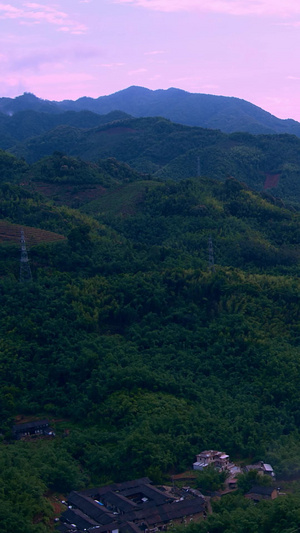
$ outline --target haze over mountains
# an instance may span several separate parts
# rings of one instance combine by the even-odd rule
[[[38,98],[32,94],[27,93],[14,99],[10,98],[0,98],[0,112],[7,115],[12,115],[20,111],[29,110],[55,114],[67,111],[89,111],[103,115],[117,110],[122,111],[135,117],[146,117],[161,116],[181,124],[221,130],[228,133],[238,131],[245,131],[255,134],[289,133],[300,136],[300,123],[291,119],[283,120],[244,100],[236,98],[203,94],[191,93],[175,88],[154,91],[141,87],[132,86],[126,89],[107,96],[102,96],[95,99],[87,97],[83,97],[75,101],[65,100],[60,102],[44,100]]]

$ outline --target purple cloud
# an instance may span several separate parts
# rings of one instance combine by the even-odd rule
[[[300,13],[300,5],[298,0],[249,0],[160,0],[114,0],[114,3],[125,4],[129,4],[134,6],[146,8],[158,11],[168,12],[185,11],[196,11],[204,13],[217,13],[233,15],[245,15],[282,16],[286,17],[293,16]]]
[[[85,33],[87,29],[85,25],[71,19],[68,14],[55,8],[41,4],[35,3],[24,3],[20,9],[10,4],[4,4],[0,3],[0,19],[11,19],[18,20],[21,24],[28,23],[38,24],[45,23],[57,26],[59,30],[61,28],[73,34],[80,34]]]
[[[17,54],[10,57],[10,64],[11,68],[20,70],[20,71],[29,69],[38,70],[42,68],[46,65],[52,64],[73,63],[76,61],[78,64],[102,55],[102,51],[98,48],[94,46],[77,46],[67,47],[69,46],[42,49],[39,51],[32,51],[31,53],[23,54]]]

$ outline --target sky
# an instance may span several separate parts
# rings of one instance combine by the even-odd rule
[[[0,97],[14,97],[30,91],[40,98],[51,100],[76,99],[83,96],[97,97],[114,93],[133,85],[145,87],[153,90],[174,87],[190,92],[239,97],[246,100],[281,118],[292,118],[300,121],[300,12],[300,0],[67,0],[28,2],[20,0],[8,0],[5,4],[0,2]]]

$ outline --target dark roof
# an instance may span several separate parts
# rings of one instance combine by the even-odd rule
[[[56,527],[56,531],[59,531],[61,533],[68,533],[75,530],[74,529],[70,524],[65,523],[61,523]],[[76,531],[79,531],[77,528]]]
[[[194,498],[196,499],[191,499],[179,501],[172,504],[167,504],[159,508],[160,513],[161,517],[164,522],[184,517],[184,516],[197,514],[203,512],[206,507],[205,501],[201,498]]]
[[[78,509],[67,509],[63,514],[61,518],[63,521],[67,521],[71,524],[75,524],[79,528],[86,529],[92,526],[96,526],[97,522],[86,515],[81,511]]]
[[[85,514],[97,521],[98,523],[103,525],[111,523],[115,518],[113,514],[109,512],[107,508],[101,505],[91,498],[74,491],[69,495],[68,500],[69,504],[78,508]]]
[[[274,487],[269,486],[265,486],[255,485],[257,486],[252,486],[252,487],[248,492],[247,494],[252,494],[271,495],[275,489]]]
[[[128,522],[124,522],[118,525],[118,530],[119,528],[120,533],[141,533],[141,529],[135,524],[133,522],[127,521]]]
[[[129,500],[121,494],[119,493],[111,492],[111,491],[102,495],[101,500],[103,501],[104,505],[108,507],[110,506],[117,507],[121,511],[126,512],[131,511],[136,508],[137,508],[137,504]]]
[[[206,508],[206,503],[204,499],[200,498],[194,498],[192,499],[188,499],[177,502],[163,506],[168,517],[168,520],[170,520],[178,518],[203,512]]]
[[[206,508],[205,500],[200,497],[188,498],[181,500],[177,500],[172,496],[147,483],[144,479],[125,484],[114,484],[93,490],[94,498],[101,500],[102,505],[89,496],[93,493],[89,491],[78,492],[74,491],[68,497],[69,504],[78,508],[80,512],[73,509],[65,512],[63,517],[82,528],[86,528],[90,533],[103,533],[117,529],[122,533],[142,533],[137,524],[144,524],[146,528],[159,524],[167,523],[172,520],[195,514],[202,513]],[[90,519],[98,524],[90,527],[85,524]],[[123,514],[117,514],[109,511],[107,507],[111,507],[115,510],[119,511]],[[127,498],[132,497],[137,494],[138,504]],[[111,489],[117,486],[119,490],[115,492]],[[146,502],[141,501],[143,497],[149,498]]]
[[[19,432],[21,432],[35,428],[44,427],[50,426],[49,425],[49,421],[45,419],[43,420],[33,421],[31,422],[13,425],[12,429],[14,433]]]
[[[259,463],[248,465],[246,465],[245,469],[247,470],[245,471],[258,470],[263,470],[263,466],[262,466],[261,462]]]
[[[114,492],[119,492],[123,493],[123,491],[139,486],[143,484],[150,484],[151,480],[148,477],[140,478],[133,480],[119,483],[115,483],[101,487],[83,490],[81,493],[96,498],[109,491]]]
[[[171,499],[175,499],[167,493],[161,491],[155,487],[149,484],[141,484],[136,487],[131,488],[122,491],[123,496],[128,497],[133,496],[140,493],[144,496],[151,500],[155,501],[156,505],[161,505],[165,503]]]
[[[141,529],[135,524],[132,522],[127,521],[123,522],[113,522],[108,526],[104,526],[88,528],[88,533],[105,533],[108,531],[113,531],[114,529],[118,529],[120,533],[141,533]]]
[[[125,514],[122,518],[128,521],[140,521],[144,520],[149,526],[157,523],[166,522],[189,515],[200,513],[204,511],[206,507],[205,499],[200,498],[194,498],[173,502],[158,506],[153,505],[149,507],[143,507],[136,511]]]

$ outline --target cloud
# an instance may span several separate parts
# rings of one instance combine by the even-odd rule
[[[23,84],[29,86],[27,87],[34,86],[35,84],[44,85],[50,84],[54,86],[62,83],[67,84],[84,82],[88,81],[92,81],[95,79],[93,75],[85,73],[63,73],[59,74],[48,74],[27,76],[23,81]],[[21,78],[18,74],[14,74],[7,77],[5,81],[7,85],[13,86],[19,83]]]
[[[60,30],[75,34],[80,34],[85,33],[87,29],[85,25],[71,19],[68,14],[53,7],[37,3],[24,3],[20,9],[10,4],[6,4],[0,3],[0,19],[8,19],[20,21],[20,24],[38,24],[45,23],[57,26]]]
[[[192,76],[188,76],[184,77],[181,77],[175,78],[170,81],[175,82],[185,82],[187,81],[198,82],[201,78],[197,76],[198,77]]]
[[[201,88],[202,90],[207,89],[209,90],[214,89],[218,89],[219,87],[219,85],[213,84],[204,84],[206,85],[202,85]]]
[[[133,70],[128,72],[129,75],[133,75],[141,73],[147,72],[147,69],[143,68],[138,68],[140,69]]]
[[[156,55],[164,54],[167,52],[160,50],[154,50],[156,51],[145,52],[144,55],[151,55],[149,56]]]
[[[67,65],[76,62],[77,66],[81,62],[85,63],[89,60],[101,55],[101,51],[98,47],[90,46],[79,46],[78,44],[75,46],[56,47],[37,50],[30,51],[26,53],[19,52],[16,54],[10,54],[10,68],[19,71],[27,71],[28,69],[32,71],[39,71],[47,65],[53,65],[62,64]]]
[[[97,65],[104,68],[108,68],[112,69],[110,68],[120,67],[125,65],[125,63],[104,63]]]
[[[49,94],[51,95],[50,99],[60,100],[64,98],[72,99],[76,99],[86,93],[87,87],[92,88],[95,82],[95,78],[93,76],[83,72],[76,73],[64,72],[53,74],[52,73],[40,75],[24,76],[17,74],[7,76],[3,85],[4,93],[13,97],[24,92],[32,92],[42,98],[49,98]]]
[[[299,28],[300,24],[300,21],[290,21],[288,22],[281,22],[276,23],[276,25],[281,26],[292,27]]]
[[[300,14],[300,4],[299,0],[113,0],[114,3],[124,4],[128,4],[153,10],[167,12],[192,11],[203,13],[218,13],[238,16],[243,15],[272,16],[288,17]]]

